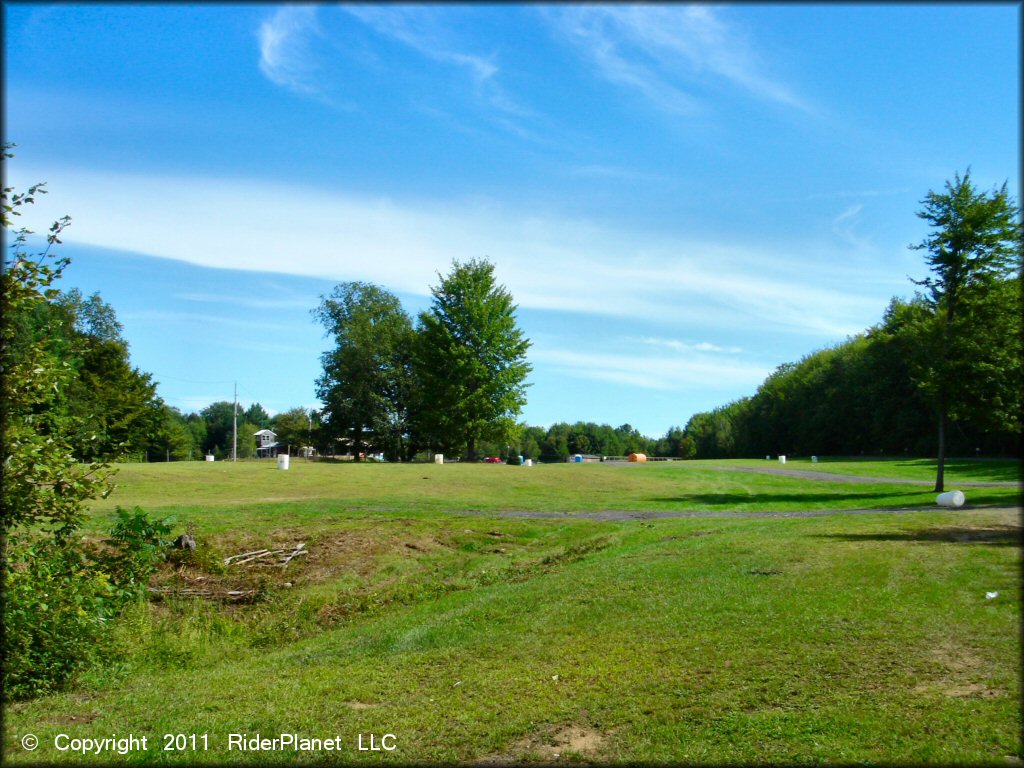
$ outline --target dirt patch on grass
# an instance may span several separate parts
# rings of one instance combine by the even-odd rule
[[[913,688],[914,692],[920,694],[940,693],[948,697],[965,698],[997,698],[1007,695],[1004,690],[992,687],[978,681],[985,673],[986,663],[971,650],[953,643],[947,642],[932,649],[931,656],[943,669],[934,679],[921,681]]]
[[[609,735],[588,726],[570,724],[557,727],[551,727],[524,737],[515,742],[503,753],[487,756],[473,762],[478,765],[506,765],[517,764],[525,760],[553,761],[595,757],[599,755]]]
[[[999,698],[1005,696],[1006,692],[1000,689],[990,687],[980,683],[954,683],[947,680],[942,681],[926,682],[920,683],[914,687],[913,692],[917,694],[925,694],[940,693],[945,696],[953,698]]]

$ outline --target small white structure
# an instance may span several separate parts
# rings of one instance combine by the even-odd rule
[[[438,454],[434,454],[434,463],[437,464],[443,464],[444,462],[444,458],[443,454],[437,453]]]
[[[209,462],[213,462],[215,459],[214,455],[210,454],[206,454],[208,455],[205,455],[205,461]]]
[[[786,464],[786,456],[784,455],[779,455],[778,459],[780,464]]]
[[[818,463],[818,458],[816,455],[812,455],[811,459],[812,463]]]
[[[277,455],[277,468],[281,470],[288,470],[289,466],[290,456],[286,453]]]

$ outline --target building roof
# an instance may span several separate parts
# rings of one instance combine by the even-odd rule
[[[272,436],[276,437],[276,433],[269,429],[262,429],[252,434],[258,436],[268,434]]]

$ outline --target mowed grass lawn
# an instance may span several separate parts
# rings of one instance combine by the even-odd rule
[[[6,708],[4,757],[11,762],[441,762],[562,761],[698,763],[753,762],[992,763],[1021,758],[1020,613],[1021,521],[1019,488],[968,488],[965,509],[939,510],[929,489],[885,483],[839,483],[711,469],[729,462],[693,462],[639,466],[335,465],[294,461],[286,473],[268,463],[135,465],[122,467],[114,496],[95,505],[85,530],[92,537],[108,526],[113,505],[140,505],[156,516],[172,515],[201,542],[195,556],[170,563],[152,582],[164,599],[141,606],[120,624],[111,662],[80,677],[73,691]],[[229,751],[229,734],[339,739],[339,751]],[[54,737],[98,738],[148,734],[149,751],[88,756],[55,749]],[[310,553],[281,566],[222,565],[222,557],[253,550],[295,547],[301,541]],[[949,488],[959,482],[1016,479],[1004,465],[966,462],[947,477]],[[719,516],[730,513],[815,510],[878,509],[868,514],[804,517]],[[164,734],[208,734],[206,751],[162,751]],[[608,519],[614,511],[713,512],[715,517]],[[371,735],[394,734],[395,751],[359,751]],[[905,476],[898,462],[873,462],[866,476]],[[18,742],[27,732],[39,737],[39,749],[27,753]],[[242,603],[226,598],[229,590],[250,594]],[[203,598],[179,596],[186,589],[207,592]]]

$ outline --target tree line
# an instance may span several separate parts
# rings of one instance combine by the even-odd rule
[[[969,171],[947,183],[944,192],[929,192],[918,215],[933,229],[914,249],[925,251],[931,275],[914,283],[925,288],[908,301],[894,298],[878,324],[840,344],[809,354],[797,363],[783,364],[760,385],[755,394],[691,417],[683,431],[696,458],[753,457],[778,454],[827,455],[939,455],[936,490],[942,490],[943,461],[947,454],[1019,456],[1024,375],[1020,213],[1005,186],[984,193],[971,184]]]

